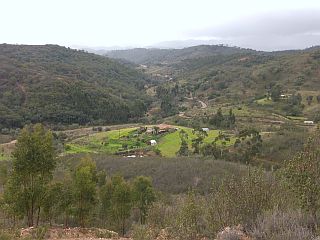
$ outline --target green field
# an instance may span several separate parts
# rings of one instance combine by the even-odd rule
[[[147,150],[157,149],[160,150],[161,155],[165,157],[172,157],[176,156],[176,152],[179,150],[181,142],[179,133],[182,129],[186,131],[188,135],[188,140],[189,148],[191,149],[192,140],[196,137],[192,132],[192,128],[182,127],[177,127],[180,129],[174,132],[156,135],[144,133],[138,133],[138,128],[127,128],[116,130],[95,133],[88,136],[78,138],[70,142],[65,145],[65,151],[67,154],[82,153],[101,153],[114,154],[128,150],[142,149]],[[219,130],[210,130],[207,136],[203,142],[208,143],[213,142],[219,134]],[[154,147],[149,146],[148,143],[152,139],[157,140],[158,145]],[[231,137],[230,142],[226,142],[226,146],[232,145],[235,141],[235,137]],[[220,140],[217,144],[222,144]]]
[[[138,139],[131,137],[138,128],[126,128],[122,129],[96,133],[88,136],[79,138],[72,141],[66,145],[66,153],[92,153],[103,152],[113,154],[117,152],[122,149],[126,144],[127,148],[131,148],[135,146],[138,147]]]
[[[157,147],[161,152],[161,155],[167,157],[172,157],[176,156],[176,152],[179,150],[181,142],[179,135],[179,131],[182,129],[186,131],[189,137],[188,140],[188,145],[191,150],[192,138],[193,140],[196,136],[192,133],[192,129],[190,128],[183,127],[179,127],[180,130],[173,133],[170,133],[161,138],[159,143]],[[213,142],[218,135],[220,130],[210,130],[207,137],[205,138],[204,142],[207,143]],[[226,147],[227,146],[233,145],[235,141],[235,137],[231,137],[229,142],[226,143]],[[221,141],[218,141],[217,144],[220,145],[222,144]]]
[[[300,121],[304,121],[308,119],[306,117],[294,116],[286,116],[288,119],[293,120]]]
[[[273,103],[273,102],[269,97],[269,99],[265,97],[266,98],[264,98],[257,100],[256,101],[257,104],[262,105],[272,105]]]

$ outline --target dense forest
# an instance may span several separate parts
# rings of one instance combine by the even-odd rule
[[[55,45],[35,46],[1,44],[0,50],[0,127],[21,127],[27,123],[44,122],[58,124],[70,124],[75,123],[82,124],[127,122],[131,119],[136,119],[144,115],[150,102],[150,98],[145,95],[144,86],[150,80],[142,73],[129,67],[107,58],[81,51],[73,50]]]

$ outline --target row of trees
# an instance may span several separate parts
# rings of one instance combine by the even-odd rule
[[[148,208],[156,198],[156,193],[152,186],[152,181],[149,177],[138,176],[131,182],[125,180],[121,175],[117,175],[107,178],[105,172],[97,170],[95,163],[88,157],[83,158],[76,168],[69,170],[65,170],[57,176],[56,169],[57,164],[53,144],[53,140],[51,132],[45,130],[42,125],[24,127],[18,139],[17,147],[13,154],[13,166],[8,179],[2,181],[4,185],[4,193],[1,202],[1,207],[7,215],[16,221],[25,219],[28,226],[38,226],[41,222],[58,223],[63,221],[65,226],[73,225],[86,226],[90,225],[94,219],[101,226],[108,226],[124,234],[127,226],[127,220],[131,215],[132,211],[137,211],[139,216],[139,222],[144,224],[146,217]]]

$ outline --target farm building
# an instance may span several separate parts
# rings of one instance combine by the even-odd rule
[[[175,129],[173,126],[165,124],[158,124],[160,125],[149,127],[147,127],[146,132],[146,133],[153,134],[159,134],[168,132],[172,132],[176,130]]]
[[[314,124],[314,121],[306,120],[308,121],[304,121],[304,124],[309,124],[310,125]]]
[[[159,131],[159,133],[170,132],[168,131],[174,130],[174,127],[170,125],[166,124],[160,124],[158,125]]]
[[[150,145],[153,146],[157,145],[157,144],[156,140],[150,140]]]
[[[146,131],[146,133],[153,134],[154,132],[154,128],[152,127],[148,127]]]
[[[202,131],[207,132],[211,131],[210,130],[209,128],[202,128]]]
[[[293,95],[291,94],[281,94],[280,97],[280,99],[287,99],[291,97]]]

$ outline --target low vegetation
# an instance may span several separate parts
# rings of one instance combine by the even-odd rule
[[[78,155],[70,155],[57,159],[55,155],[53,136],[51,132],[46,130],[40,125],[24,127],[19,136],[17,146],[13,153],[13,163],[2,162],[0,214],[5,220],[1,225],[6,228],[20,225],[37,226],[38,234],[44,233],[42,226],[54,224],[63,224],[67,226],[95,227],[111,229],[123,235],[129,234],[135,239],[155,239],[159,234],[170,239],[214,239],[218,232],[226,227],[241,224],[247,235],[253,239],[312,239],[318,235],[316,230],[319,224],[318,214],[320,207],[318,203],[319,187],[319,158],[317,148],[319,144],[319,132],[312,135],[298,154],[288,159],[277,172],[267,172],[261,168],[216,160],[212,158],[174,158],[168,159],[157,157],[130,159],[102,154]],[[255,132],[245,131],[239,136],[253,135],[259,139]],[[3,238],[13,236],[8,233],[1,233]],[[130,135],[131,130],[123,131],[124,136]],[[293,221],[291,225],[287,224],[289,218]],[[115,133],[109,132],[109,136],[115,136]],[[200,137],[194,132],[195,136]]]

